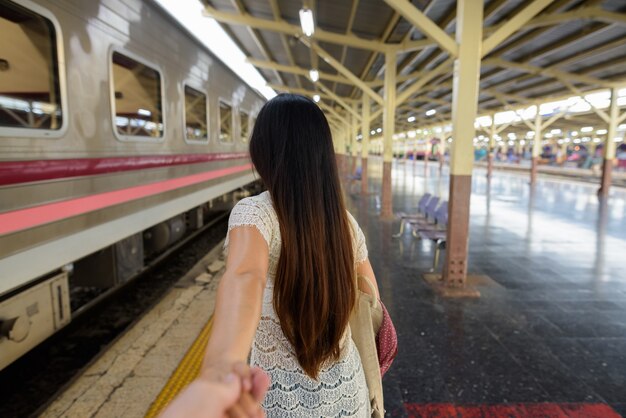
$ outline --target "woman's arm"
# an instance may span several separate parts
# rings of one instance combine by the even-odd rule
[[[269,251],[267,243],[261,234],[254,226],[241,226],[231,229],[230,234],[230,242],[225,272],[219,284],[213,323],[213,327],[204,358],[203,372],[210,373],[216,372],[220,374],[227,372],[232,365],[239,362],[246,362],[257,326],[260,319],[263,293],[265,286],[269,262]]]
[[[371,282],[376,290],[376,298],[380,298],[377,282],[373,269],[370,263],[369,258],[367,258],[362,262],[357,264],[357,275],[362,276],[366,276]],[[364,293],[371,294],[371,290],[368,286],[364,285],[359,280],[359,290],[363,291]]]

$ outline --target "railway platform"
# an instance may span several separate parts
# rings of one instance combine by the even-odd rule
[[[447,299],[438,295],[422,277],[431,267],[434,247],[427,241],[414,239],[408,232],[396,240],[398,221],[380,222],[381,160],[370,158],[369,194],[349,193],[346,198],[350,210],[362,226],[382,297],[397,327],[400,354],[384,380],[387,417],[479,416],[616,417],[626,414],[626,279],[621,258],[626,251],[626,191],[615,187],[610,210],[598,203],[594,185],[540,177],[533,193],[523,174],[500,172],[489,181],[477,169],[472,184],[469,259],[469,275],[483,277],[476,285],[482,297],[475,299]],[[195,375],[210,331],[210,318],[223,258],[220,245],[206,257],[152,311],[145,316],[43,413],[44,417],[79,416],[110,417],[154,416]],[[413,161],[395,163],[392,167],[394,210],[412,212],[425,192],[447,199],[448,173]]]

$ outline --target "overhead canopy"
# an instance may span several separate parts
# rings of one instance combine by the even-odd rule
[[[206,0],[206,12],[222,24],[275,89],[311,95],[316,93],[340,115],[348,114],[346,108],[365,93],[371,96],[374,104],[373,114],[381,103],[384,68],[384,52],[393,49],[397,55],[398,106],[396,116],[398,130],[438,120],[450,120],[453,63],[456,44],[454,39],[457,4],[455,0],[415,0],[412,4],[404,0],[311,0],[306,2],[289,0]],[[526,106],[616,86],[626,86],[626,3],[621,0],[485,0],[484,35],[478,114],[484,114]],[[553,128],[574,129],[603,120],[591,110],[580,117],[560,120]],[[314,12],[315,34],[309,39],[302,34],[298,13],[305,3]],[[312,83],[308,75],[311,68],[319,69],[320,81]],[[436,109],[436,115],[427,116],[426,111]],[[415,122],[407,123],[409,116],[415,116]]]

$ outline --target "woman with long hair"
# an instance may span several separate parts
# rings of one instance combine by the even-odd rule
[[[225,376],[234,364],[248,360],[250,364],[264,370],[272,381],[262,406],[269,417],[290,416],[370,416],[370,404],[368,391],[359,354],[352,340],[348,323],[357,299],[357,274],[366,276],[375,284],[375,277],[367,255],[364,235],[344,204],[329,125],[323,113],[315,103],[302,96],[282,94],[267,102],[258,115],[250,141],[250,159],[268,191],[242,200],[232,210],[225,244],[228,248],[226,270],[218,288],[212,333],[206,352],[202,373],[206,376]],[[361,290],[371,294],[377,292],[375,287]]]

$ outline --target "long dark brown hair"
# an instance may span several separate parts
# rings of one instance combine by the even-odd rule
[[[347,326],[356,298],[356,287],[354,279],[354,259],[350,223],[343,199],[329,125],[323,113],[315,103],[305,97],[291,94],[281,94],[266,103],[258,115],[250,141],[250,156],[255,167],[270,194],[279,222],[281,237],[281,251],[274,283],[273,304],[283,332],[292,345],[302,369],[312,378],[316,378],[324,361],[337,359],[340,353],[340,340]]]

